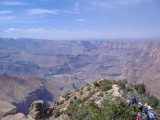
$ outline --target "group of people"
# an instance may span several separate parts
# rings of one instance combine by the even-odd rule
[[[154,117],[153,108],[148,104],[147,103],[143,104],[141,101],[137,102],[137,100],[135,96],[130,99],[126,99],[128,100],[126,101],[129,106],[131,105],[129,104],[132,104],[137,105],[140,112],[138,113],[137,118],[136,120],[142,120],[142,116],[143,118],[142,113],[145,113],[147,116],[147,120],[155,120]]]

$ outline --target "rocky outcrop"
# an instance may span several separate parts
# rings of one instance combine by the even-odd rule
[[[8,116],[6,115],[11,115],[15,114],[17,110],[16,106],[13,105],[4,101],[0,101],[0,118],[3,117]]]
[[[34,119],[38,119],[47,117],[52,115],[52,113],[53,109],[49,108],[47,108],[45,102],[41,100],[36,100],[38,101],[34,101],[30,106],[29,111],[29,115]]]

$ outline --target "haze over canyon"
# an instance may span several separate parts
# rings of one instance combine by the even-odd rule
[[[61,95],[65,93],[70,92],[81,87],[83,87],[87,84],[91,83],[96,80],[104,78],[116,80],[124,79],[128,80],[128,82],[136,84],[137,83],[144,83],[150,94],[160,99],[159,87],[160,85],[160,42],[158,41],[142,40],[144,41],[130,40],[89,40],[75,41],[71,40],[61,41],[53,41],[36,39],[18,38],[20,39],[4,38],[0,38],[0,82],[0,100],[5,101],[12,103],[17,106],[19,112],[24,112],[22,113],[28,114],[28,110],[29,106],[34,100],[41,99],[47,101],[49,103],[57,99]]]

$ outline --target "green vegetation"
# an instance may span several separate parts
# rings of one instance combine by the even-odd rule
[[[112,84],[110,84],[106,83],[101,89],[103,91],[107,91],[111,89],[112,89]]]
[[[95,85],[93,86],[99,87],[100,86],[99,83],[98,84],[96,80],[93,84]]]
[[[67,111],[64,112],[72,119],[70,120],[80,120],[84,119],[91,120],[106,120],[104,119],[111,120],[135,120],[138,111],[137,107],[131,105],[131,107],[127,107],[129,106],[123,101],[118,101],[116,102],[104,103],[104,107],[98,107],[94,102],[88,103],[90,104],[80,106],[80,107],[76,104],[70,104]]]
[[[82,99],[82,102],[84,102],[88,100],[90,98],[95,94],[95,91],[91,91],[93,92],[90,92],[87,96]]]
[[[58,111],[55,111],[54,117],[56,118],[60,116],[63,112],[61,112],[57,110]]]
[[[106,80],[98,82],[94,82],[93,85],[97,87],[96,90],[91,89],[91,85],[88,85],[86,91],[90,91],[87,96],[82,94],[84,94],[82,90],[79,91],[79,94],[84,96],[81,96],[81,99],[77,99],[75,95],[72,100],[70,100],[70,104],[66,111],[62,112],[68,115],[69,116],[71,120],[135,120],[138,112],[139,112],[138,108],[136,105],[132,105],[131,103],[130,107],[126,102],[126,100],[121,99],[123,98],[121,97],[129,98],[129,99],[135,95],[137,99],[137,101],[142,100],[143,103],[147,103],[156,110],[158,110],[158,108],[160,101],[154,97],[147,94],[144,84],[136,84],[138,85],[128,84],[125,80],[115,81],[114,81],[106,79]],[[120,91],[122,97],[113,95],[108,92],[105,92],[111,89],[113,84],[117,84],[119,88],[119,93]],[[54,116],[58,116],[62,113],[57,112]],[[67,99],[69,99],[69,95],[68,94],[64,96]],[[98,105],[93,101],[96,101],[99,100]],[[94,99],[89,99],[92,97]],[[101,101],[100,103],[99,105],[99,101]]]
[[[87,90],[88,91],[92,90],[91,89],[88,85]]]
[[[122,100],[118,101],[117,103],[113,102],[109,103],[106,103],[106,107],[107,119],[110,120],[135,120],[136,116],[137,116],[138,108],[136,106],[132,105],[129,107],[126,103],[125,101],[120,101]]]
[[[137,84],[136,86],[135,84],[135,88],[140,94],[144,94],[146,92],[145,85],[143,84]]]
[[[77,99],[76,102],[77,104],[81,104],[83,101],[81,99]]]
[[[121,82],[119,82],[118,85],[119,85],[121,90],[126,90],[126,88],[125,83]]]
[[[72,98],[75,100],[78,98],[75,96]]]
[[[63,96],[65,99],[65,100],[69,100],[70,96],[69,97],[69,93]]]
[[[159,103],[160,103],[158,99],[152,96],[149,96],[148,100],[147,98],[147,103],[153,107],[155,109],[158,107]]]
[[[80,95],[83,95],[83,91],[80,91]]]

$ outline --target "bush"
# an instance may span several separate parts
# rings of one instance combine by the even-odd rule
[[[80,95],[83,95],[83,91],[80,91]]]
[[[126,90],[126,88],[125,83],[120,80],[119,82],[118,80],[118,84],[120,87],[120,89],[125,90]]]
[[[143,84],[137,84],[136,86],[135,84],[135,88],[140,94],[144,94],[146,92],[145,85]]]
[[[69,100],[70,97],[69,94],[67,94],[63,96],[65,99],[65,100]]]
[[[104,95],[105,94],[102,93],[98,94],[98,97],[103,97]]]
[[[75,102],[72,100],[70,100],[70,104],[73,104]]]
[[[82,100],[81,99],[77,99],[76,102],[77,104],[81,104],[82,102]]]
[[[133,92],[133,89],[129,87],[126,87],[126,91],[129,92]]]
[[[94,95],[96,91],[93,91],[89,92],[88,96],[92,97]]]
[[[80,89],[83,90],[85,88],[83,87]]]
[[[96,80],[93,84],[95,85],[93,86],[99,87],[100,86],[98,82],[97,84]]]
[[[106,103],[106,108],[107,106],[106,111],[108,120],[113,120],[111,119],[116,120],[135,120],[136,116],[137,116],[138,108],[136,106],[132,105],[131,104],[130,109],[128,106],[125,101],[120,101],[122,100],[116,102],[116,103],[114,102]]]
[[[75,96],[72,98],[75,100],[78,98]]]
[[[66,114],[70,117],[71,120],[107,120],[135,120],[136,116],[137,116],[138,108],[133,105],[129,106],[131,107],[129,108],[125,101],[117,101],[116,103],[114,102],[104,103],[104,107],[98,107],[94,102],[88,103],[90,104],[78,106],[73,104],[68,107],[68,110],[66,110]]]
[[[68,116],[69,116],[71,120],[100,120],[105,118],[106,116],[104,112],[99,109],[99,107],[94,103],[90,103],[86,105],[83,105],[80,107],[74,105],[73,107],[73,105],[68,107],[68,110],[66,112]]]
[[[87,91],[90,91],[92,89],[89,87],[87,87]]]
[[[147,103],[153,107],[153,108],[157,108],[157,107],[159,104],[159,100],[156,98],[152,96],[150,96],[147,101]]]
[[[63,112],[61,112],[57,110],[58,111],[55,111],[54,117],[56,118],[60,116]]]
[[[82,102],[84,102],[90,98],[89,94],[88,96],[87,96],[82,99]]]
[[[101,90],[103,91],[107,91],[111,89],[112,89],[112,85],[110,84],[105,84],[102,88]]]

